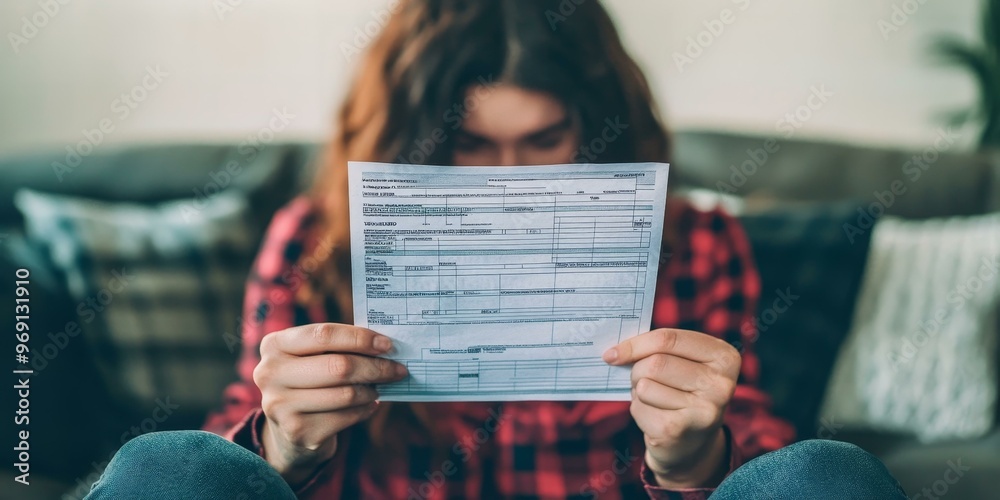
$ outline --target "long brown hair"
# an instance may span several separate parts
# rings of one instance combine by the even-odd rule
[[[604,163],[652,161],[667,161],[670,151],[669,137],[659,117],[646,78],[626,51],[609,15],[597,0],[579,3],[562,0],[404,0],[362,60],[358,74],[339,113],[335,134],[328,146],[310,195],[320,213],[313,241],[320,241],[302,255],[324,263],[300,291],[299,299],[316,303],[332,296],[344,322],[352,322],[347,161],[406,162],[445,165],[452,161],[452,137],[461,125],[461,114],[454,113],[454,106],[464,102],[468,88],[490,82],[510,84],[556,97],[578,123],[583,146],[599,139],[609,119],[627,126],[614,141],[605,141],[602,153],[579,156],[577,160]],[[374,443],[382,442],[388,418],[430,423],[429,408],[424,404],[397,404],[391,412],[383,407],[368,423]],[[427,140],[444,136],[444,142]]]

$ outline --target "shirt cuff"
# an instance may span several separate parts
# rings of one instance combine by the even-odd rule
[[[240,421],[225,433],[224,437],[237,444],[253,452],[259,456],[264,457],[262,442],[260,438],[260,427],[263,422],[263,413],[261,409],[257,408],[248,412]]]
[[[249,412],[230,432],[228,437],[235,443],[253,452],[266,460],[265,450],[263,444],[263,428],[266,418],[261,409],[257,408]],[[332,460],[321,465],[306,481],[298,485],[291,485],[296,495],[300,497],[316,484],[327,473]]]
[[[707,499],[714,491],[716,487],[698,488],[670,489],[659,486],[652,471],[651,471],[643,459],[640,471],[641,480],[649,498],[657,500],[700,500]],[[723,479],[733,472],[744,463],[744,458],[735,442],[728,426],[723,425],[727,443],[729,460],[728,469]]]

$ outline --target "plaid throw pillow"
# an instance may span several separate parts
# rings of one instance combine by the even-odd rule
[[[217,403],[225,385],[235,378],[234,367],[238,350],[231,340],[237,337],[243,288],[258,237],[250,221],[248,204],[240,195],[223,193],[195,206],[190,199],[151,206],[120,203],[113,204],[40,193],[24,189],[18,192],[14,201],[25,218],[27,237],[49,255],[55,267],[62,272],[75,305],[75,320],[93,351],[110,393],[121,405],[146,407],[166,397],[184,413],[206,411]]]

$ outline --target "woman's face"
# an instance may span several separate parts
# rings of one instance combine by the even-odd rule
[[[579,146],[579,130],[562,104],[550,95],[504,84],[485,86],[474,86],[467,91],[463,107],[454,110],[465,117],[455,137],[454,164],[458,166],[500,166],[572,163]]]

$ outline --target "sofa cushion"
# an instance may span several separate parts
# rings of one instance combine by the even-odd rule
[[[25,218],[28,237],[64,275],[66,287],[74,302],[75,320],[93,351],[104,381],[119,405],[128,408],[151,408],[161,403],[177,405],[182,412],[202,414],[216,404],[225,384],[234,379],[241,300],[244,283],[260,235],[250,221],[248,202],[232,192],[215,196],[197,209],[187,200],[164,203],[154,207],[98,202],[21,190],[15,200]]]
[[[912,498],[949,498],[975,500],[996,499],[1000,468],[1000,430],[995,430],[987,436],[976,440],[951,441],[933,444],[922,444],[915,442],[898,447],[880,457],[892,474]]]
[[[996,496],[997,478],[1000,474],[1000,429],[994,429],[988,436],[971,440],[950,440],[937,443],[920,443],[912,434],[906,435],[862,429],[836,428],[829,434],[830,438],[854,444],[871,453],[881,460],[912,499],[920,498],[929,500],[933,498],[973,500],[993,500]]]
[[[868,262],[851,331],[838,360],[821,413],[837,419],[843,426],[912,433],[925,441],[981,437],[994,427],[997,398],[997,315],[1000,310],[1000,213],[981,216],[913,221],[885,218],[875,227]]]
[[[767,212],[743,215],[741,219],[751,243],[761,279],[762,295],[755,323],[746,327],[756,329],[759,336],[756,347],[761,363],[761,387],[773,397],[775,414],[787,419],[795,425],[800,438],[816,437],[824,428],[817,418],[820,403],[839,348],[848,331],[854,305],[854,298],[861,282],[869,240],[869,232],[858,234],[851,243],[842,227],[855,216],[851,203],[775,209]]]
[[[104,436],[111,433],[115,440],[131,422],[118,418],[119,409],[114,407],[100,377],[86,341],[78,336],[71,337],[65,333],[66,325],[74,319],[76,304],[55,281],[59,279],[19,235],[13,235],[0,242],[0,276],[10,279],[12,285],[16,270],[27,270],[28,276],[29,349],[36,354],[46,353],[31,368],[29,421],[30,441],[30,486],[26,488],[9,482],[8,490],[19,488],[35,492],[36,478],[42,483],[42,476],[47,475],[71,482],[73,478],[87,473],[90,461],[98,458],[102,450],[106,453]],[[6,432],[2,444],[6,450],[18,446],[16,430],[22,429],[10,420],[11,432]],[[0,400],[5,408],[17,408],[19,396],[15,390],[0,393]],[[3,286],[0,290],[0,302],[13,305],[16,299],[14,286]],[[7,352],[15,352],[15,335],[4,335],[0,346]]]

